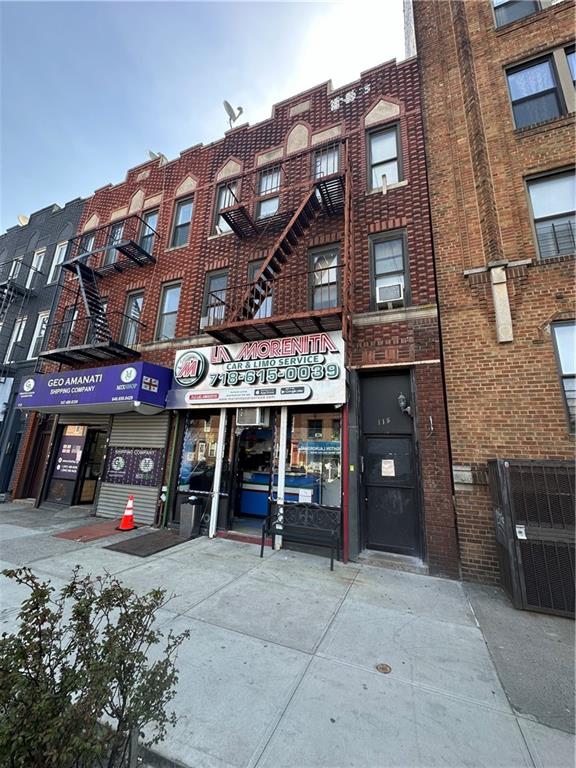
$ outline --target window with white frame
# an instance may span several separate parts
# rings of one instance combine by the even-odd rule
[[[47,283],[54,283],[58,278],[61,264],[64,262],[68,244],[67,242],[62,242],[57,244],[52,261],[48,278]]]
[[[157,340],[169,340],[175,338],[176,332],[176,326],[179,304],[181,286],[180,282],[163,285],[161,295],[160,308],[158,317],[156,337]]]
[[[217,191],[215,212],[214,229],[214,234],[222,234],[230,232],[231,228],[220,214],[220,211],[234,205],[238,202],[237,197],[237,193],[238,183],[234,181],[219,186]]]
[[[405,254],[405,239],[403,233],[396,233],[392,235],[385,234],[373,237],[370,242],[374,292],[374,297],[373,301],[375,308],[380,310],[400,308],[406,305]]]
[[[18,317],[15,321],[9,343],[6,352],[4,360],[5,363],[12,363],[22,358],[21,350],[20,347],[27,319],[27,317]]]
[[[70,305],[65,309],[62,322],[60,324],[58,338],[56,346],[59,348],[65,348],[70,345],[73,338],[74,329],[78,315],[78,310],[75,305]]]
[[[384,183],[383,179],[385,175],[387,185],[398,183],[400,178],[398,144],[398,134],[397,125],[386,129],[368,133],[369,177],[369,188],[373,190],[382,188]]]
[[[33,257],[32,263],[27,275],[26,282],[26,289],[30,289],[38,286],[39,282],[39,277],[41,273],[46,250],[45,248],[35,250]]]
[[[280,176],[281,174],[279,166],[271,169],[264,170],[259,174],[258,189],[258,193],[259,199],[257,203],[256,214],[256,219],[262,219],[273,215],[278,212],[279,204],[279,197],[278,193],[280,186]]]
[[[539,177],[528,181],[528,186],[539,253],[541,259],[549,258],[576,253],[576,178],[574,170]]]
[[[104,265],[114,264],[117,261],[119,253],[115,246],[122,240],[124,228],[124,222],[119,222],[119,223],[112,225],[109,231],[108,239],[107,243],[108,247],[105,253],[104,261]]]
[[[576,419],[576,323],[572,321],[554,323],[552,326],[559,370],[567,413],[571,431],[574,431]]]
[[[336,143],[316,149],[314,156],[314,178],[319,179],[337,173],[339,169],[339,147]]]
[[[19,277],[23,261],[23,256],[18,256],[12,261],[10,265],[9,276],[10,279],[15,280]]]
[[[50,313],[49,311],[44,311],[39,313],[37,319],[28,355],[28,359],[32,359],[37,358],[42,347],[42,343],[45,335]]]
[[[310,252],[310,269],[309,278],[310,302],[312,310],[320,310],[338,307],[340,302],[340,294],[338,281],[339,271],[339,245],[315,250]]]
[[[184,200],[177,201],[175,206],[172,233],[170,243],[171,248],[179,247],[187,244],[189,239],[189,235],[193,210],[193,199],[189,198]]]
[[[532,14],[540,9],[540,4],[538,0],[493,0],[493,2],[496,25],[498,27],[511,23]]]
[[[211,326],[220,323],[225,319],[226,297],[228,286],[228,270],[220,270],[215,272],[209,273],[206,276],[201,322],[201,328]]]
[[[128,295],[126,302],[126,306],[120,341],[125,347],[134,347],[138,342],[140,327],[140,323],[142,312],[144,296],[144,291],[138,291]]]
[[[140,247],[149,254],[152,256],[154,244],[154,239],[158,222],[159,210],[154,210],[143,213],[139,241]]]

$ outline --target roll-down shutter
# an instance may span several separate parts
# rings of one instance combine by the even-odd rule
[[[136,414],[117,414],[113,416],[109,445],[109,457],[114,447],[141,449],[161,449],[162,462],[165,461],[169,422],[169,412],[163,412],[157,415],[147,416]],[[134,495],[134,513],[136,521],[147,524],[153,524],[162,481],[152,487],[143,485],[106,482],[106,472],[100,486],[96,510],[96,515],[104,517],[121,517],[129,495]]]

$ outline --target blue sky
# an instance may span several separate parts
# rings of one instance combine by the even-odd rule
[[[404,59],[402,0],[360,0],[337,2],[144,2],[140,1],[82,2],[0,2],[0,232],[17,223],[17,215],[30,213],[52,203],[90,195],[97,187],[122,180],[127,169],[147,160],[147,149],[163,152],[170,159],[189,146],[218,139],[228,127],[222,99],[245,108],[239,122],[254,123],[269,116],[272,104],[330,78],[337,87],[358,78],[360,71],[393,58]]]

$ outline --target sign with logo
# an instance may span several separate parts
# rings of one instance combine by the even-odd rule
[[[163,465],[162,461],[163,455],[162,449],[158,448],[149,449],[128,447],[114,447],[110,446],[108,452],[108,457],[103,479],[106,483],[147,486],[157,486],[161,483]]]
[[[171,383],[172,373],[169,369],[146,362],[69,371],[63,371],[50,374],[29,376],[22,381],[16,403],[16,407],[53,412],[64,412],[71,410],[90,412],[90,406],[112,405],[110,412],[116,412],[132,410],[132,403],[155,406],[161,408],[165,406],[166,393]]]
[[[62,479],[75,480],[77,475],[84,448],[86,437],[86,427],[74,428],[67,427],[61,439],[52,475],[53,478]]]
[[[346,402],[343,334],[339,332],[322,332],[300,336],[246,342],[237,344],[212,346],[178,352],[175,359],[173,388],[167,393],[167,408],[206,408],[213,404],[219,407],[268,403],[289,404],[297,402],[335,404]]]

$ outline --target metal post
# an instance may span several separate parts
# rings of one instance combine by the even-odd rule
[[[209,538],[215,537],[217,523],[219,503],[219,496],[221,481],[222,465],[224,454],[224,447],[226,429],[227,409],[221,407],[220,412],[220,420],[218,434],[214,480],[212,492],[211,512],[209,528]]]
[[[277,501],[280,520],[283,518],[283,507],[285,499],[286,453],[288,414],[288,410],[287,406],[282,406],[280,410],[280,424],[279,445],[278,468]],[[278,535],[275,539],[275,548],[280,549],[282,545],[282,538]]]

